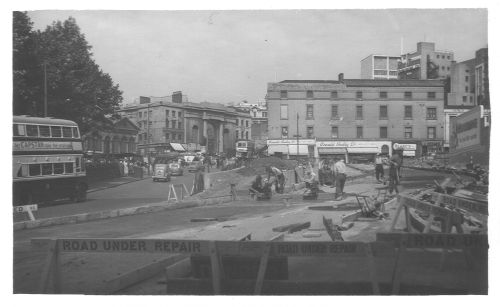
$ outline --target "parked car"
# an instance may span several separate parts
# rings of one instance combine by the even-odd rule
[[[167,181],[167,182],[171,180],[171,175],[167,164],[155,164],[154,169],[153,175],[152,177],[154,182],[159,181]]]
[[[188,172],[197,172],[199,170],[204,170],[204,166],[202,162],[200,161],[192,161],[188,166],[187,168]]]
[[[183,174],[183,169],[181,165],[179,163],[175,162],[169,164],[169,171],[172,176],[182,176]]]

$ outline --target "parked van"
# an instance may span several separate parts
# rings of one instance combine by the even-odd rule
[[[154,168],[154,172],[152,177],[154,182],[159,181],[167,181],[167,182],[171,180],[171,175],[167,164],[155,164]]]

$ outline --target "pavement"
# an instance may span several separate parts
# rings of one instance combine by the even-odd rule
[[[114,187],[133,182],[148,179],[152,177],[148,175],[147,175],[142,178],[139,178],[127,176],[112,178],[106,179],[102,179],[90,181],[88,183],[89,187],[87,193],[91,193],[105,189],[113,188]]]

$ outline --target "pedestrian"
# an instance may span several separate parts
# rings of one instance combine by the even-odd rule
[[[399,167],[398,163],[399,159],[394,154],[388,162],[389,166],[389,193],[392,194],[393,189],[397,194],[399,193],[397,185],[399,184],[398,167]]]
[[[384,179],[384,172],[383,163],[383,159],[380,153],[378,153],[375,158],[375,175],[377,182],[381,182],[381,180],[379,179]]]
[[[346,166],[343,159],[339,159],[334,165],[334,170],[336,186],[335,200],[341,200],[343,196],[343,192],[346,179]]]

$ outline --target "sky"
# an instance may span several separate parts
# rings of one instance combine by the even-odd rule
[[[345,78],[360,78],[360,60],[371,54],[397,55],[416,50],[416,43],[420,41],[435,42],[437,50],[450,50],[454,52],[457,62],[473,58],[475,50],[488,46],[487,9],[443,9],[341,10],[328,10],[164,11],[30,11],[29,15],[36,29],[43,29],[56,20],[65,20],[70,16],[74,17],[90,45],[97,64],[117,82],[123,92],[124,103],[130,103],[139,96],[165,96],[180,90],[193,102],[206,101],[224,103],[247,101],[254,103],[265,100],[267,83],[289,79],[322,79],[337,80],[338,73],[344,73]]]

